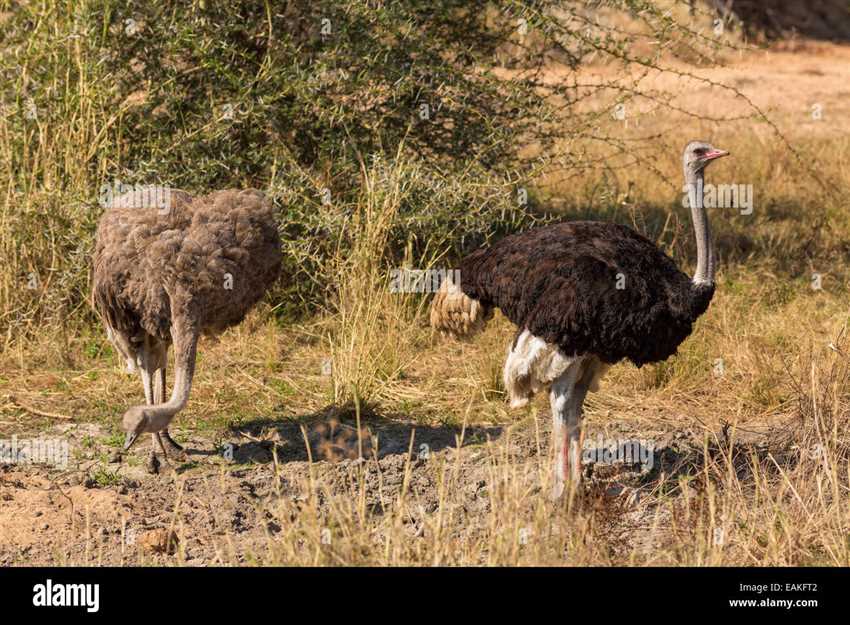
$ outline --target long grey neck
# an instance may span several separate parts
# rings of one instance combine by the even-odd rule
[[[190,394],[195,367],[198,333],[194,328],[185,328],[181,325],[178,330],[173,329],[175,357],[175,375],[174,386],[169,401],[164,403],[144,407],[149,414],[148,431],[156,432],[167,427],[175,415],[186,406]]]
[[[697,246],[697,268],[692,280],[695,285],[713,285],[715,280],[715,252],[707,215],[704,205],[704,175],[702,170],[695,172],[686,169],[685,178]]]
[[[194,355],[186,367],[177,366],[175,372],[175,381],[169,401],[165,403],[146,407],[150,415],[148,430],[155,432],[167,428],[175,415],[186,406],[189,398],[194,370]]]

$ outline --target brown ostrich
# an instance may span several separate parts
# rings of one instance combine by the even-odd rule
[[[147,465],[150,472],[158,472],[157,451],[181,457],[182,449],[168,434],[169,423],[188,402],[195,364],[197,343],[201,334],[216,335],[241,321],[277,278],[281,268],[281,244],[271,205],[257,190],[225,190],[194,198],[184,192],[167,190],[170,205],[153,207],[119,197],[99,220],[93,264],[93,305],[105,324],[108,336],[125,360],[130,371],[139,368],[147,404],[129,407],[121,423],[126,433],[125,452],[143,432],[151,433],[153,446]],[[175,365],[174,388],[166,402],[166,365],[168,348],[173,342]]]
[[[715,252],[703,200],[704,168],[714,160],[729,154],[702,141],[689,142],[683,153],[683,167],[696,237],[697,265],[693,279],[679,270],[673,260],[648,240],[625,226],[601,222],[577,221],[544,226],[503,238],[491,247],[475,251],[460,263],[460,284],[444,283],[432,302],[431,325],[447,334],[465,335],[482,328],[495,306],[519,328],[504,366],[504,382],[512,408],[525,405],[535,392],[549,387],[553,420],[554,498],[562,496],[568,478],[576,485],[581,478],[581,450],[580,446],[582,407],[587,391],[597,390],[599,381],[609,366],[626,358],[638,366],[667,359],[692,331],[692,324],[707,308],[715,290]]]

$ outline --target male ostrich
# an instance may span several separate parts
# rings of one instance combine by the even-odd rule
[[[504,366],[504,382],[512,408],[525,405],[536,391],[549,387],[553,426],[554,479],[553,498],[562,496],[567,478],[577,485],[581,475],[581,453],[580,444],[582,407],[587,391],[597,390],[600,378],[612,364],[627,358],[638,366],[668,359],[692,330],[692,324],[707,308],[714,292],[715,255],[703,198],[703,172],[710,162],[729,153],[702,141],[692,141],[684,149],[683,166],[697,244],[697,268],[692,279],[678,269],[673,260],[644,237],[622,225],[600,222],[580,221],[548,225],[503,238],[490,248],[478,249],[460,263],[460,285],[445,282],[433,300],[430,315],[432,326],[446,334],[467,335],[483,327],[496,306],[519,328]]]
[[[170,191],[172,203],[168,210],[148,207],[128,207],[121,201],[104,213],[98,224],[93,262],[93,304],[105,324],[109,338],[127,362],[128,370],[140,369],[147,404],[128,408],[121,423],[126,433],[124,451],[128,450],[141,433],[151,433],[153,445],[147,466],[150,472],[157,472],[159,464],[155,453],[182,455],[182,448],[169,436],[168,427],[175,414],[186,405],[191,387],[199,335],[216,335],[240,322],[276,279],[281,268],[281,244],[271,206],[261,192],[253,190],[225,190],[194,199],[184,192]],[[174,387],[169,400],[165,400],[167,350],[173,342],[175,355]]]

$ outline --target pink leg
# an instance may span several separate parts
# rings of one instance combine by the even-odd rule
[[[550,402],[553,420],[553,442],[554,468],[552,498],[556,500],[563,496],[568,484],[573,488],[579,485],[581,477],[581,450],[580,446],[582,405],[589,388],[579,379],[581,371],[580,363],[576,363],[551,385]]]

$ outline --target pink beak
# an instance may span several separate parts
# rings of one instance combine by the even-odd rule
[[[730,154],[728,151],[716,149],[712,150],[703,156],[703,160],[708,161],[725,156]]]

